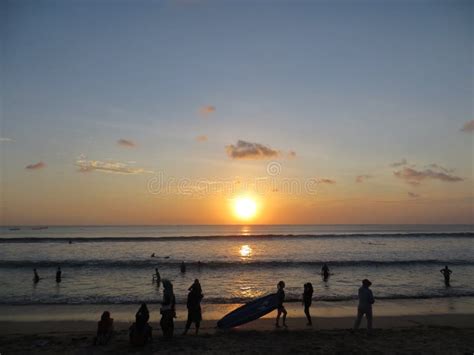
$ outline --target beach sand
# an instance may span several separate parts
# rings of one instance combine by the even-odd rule
[[[0,321],[0,354],[90,354],[113,353],[198,353],[202,354],[247,353],[382,353],[390,354],[409,353],[460,354],[474,353],[474,315],[446,314],[442,315],[382,316],[375,319],[375,329],[372,336],[367,335],[364,328],[352,334],[350,329],[354,321],[353,317],[314,318],[314,328],[306,328],[304,318],[288,318],[288,329],[274,329],[274,320],[269,318],[261,319],[230,331],[220,331],[215,329],[215,321],[204,321],[199,336],[194,336],[193,330],[186,336],[181,335],[184,325],[182,321],[175,322],[175,339],[169,341],[163,340],[156,320],[152,320],[151,324],[154,329],[153,343],[142,348],[131,347],[128,342],[128,328],[131,322],[116,322],[116,337],[106,346],[92,346],[96,323],[91,321],[50,321],[42,322]]]

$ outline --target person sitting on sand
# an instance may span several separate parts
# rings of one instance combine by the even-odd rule
[[[195,334],[197,335],[199,330],[201,319],[202,321],[201,302],[203,297],[202,290],[199,280],[195,279],[194,283],[188,288],[189,292],[187,300],[188,317],[183,335],[186,335],[191,326],[192,323],[195,323]]]
[[[285,299],[285,291],[284,293],[285,284],[283,281],[279,281],[277,285],[277,310],[276,327],[278,328],[280,327],[279,322],[281,314],[283,314],[283,325],[286,329],[286,326],[287,328],[286,321],[287,312],[283,304]]]
[[[445,267],[439,271],[442,273],[444,277],[445,284],[448,288],[450,285],[450,276],[452,272],[448,267],[446,264]]]
[[[358,295],[359,300],[357,317],[354,325],[354,329],[358,329],[360,325],[363,316],[365,315],[367,319],[367,328],[370,335],[372,328],[372,306],[375,302],[372,291],[371,292],[370,287],[372,283],[367,279],[362,280],[362,286],[359,288]]]
[[[180,266],[180,269],[181,273],[185,273],[186,271],[186,266],[184,261],[183,260]]]
[[[59,283],[61,282],[61,278],[62,272],[60,267],[58,266],[56,273],[56,282]]]
[[[176,317],[175,306],[175,296],[173,290],[173,286],[170,281],[166,279],[162,281],[163,285],[163,296],[162,305],[160,311],[162,317],[160,321],[160,325],[162,329],[164,337],[167,339],[173,338],[174,328],[174,318]]]
[[[328,280],[329,276],[329,269],[327,265],[328,264],[323,264],[321,271],[322,277],[323,275],[323,280],[326,281]]]
[[[40,280],[40,278],[37,272],[37,271],[36,267],[34,270],[33,268],[34,274],[34,275],[33,279],[34,283],[38,283]]]
[[[313,289],[313,288],[312,284],[308,282],[304,284],[303,302],[302,302],[304,306],[304,312],[306,316],[308,322],[307,324],[308,326],[312,326],[312,319],[310,314],[309,309],[312,303]]]
[[[102,313],[101,319],[98,323],[97,334],[94,340],[94,344],[97,345],[103,345],[107,344],[110,340],[113,334],[113,318],[110,317],[110,312],[106,311]]]
[[[149,316],[149,312],[147,307],[145,303],[143,303],[139,309],[136,314],[135,318],[136,320],[134,324],[130,328],[130,343],[134,345],[144,345],[151,341],[152,337],[152,327],[148,324]]]

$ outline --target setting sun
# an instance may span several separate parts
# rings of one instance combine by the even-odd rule
[[[253,218],[256,214],[257,210],[257,206],[256,201],[252,199],[247,197],[240,197],[236,199],[235,198],[233,209],[234,207],[234,212],[235,214],[238,218],[247,220]]]

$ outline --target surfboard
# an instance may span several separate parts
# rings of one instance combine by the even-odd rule
[[[217,324],[218,328],[223,329],[227,329],[242,325],[259,318],[269,313],[277,308],[278,301],[277,294],[270,294],[247,303],[234,310],[223,317]]]

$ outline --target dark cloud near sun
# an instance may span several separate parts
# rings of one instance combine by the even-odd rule
[[[46,164],[42,161],[39,162],[34,164],[27,165],[25,168],[25,169],[32,170],[37,170],[42,169],[46,167]]]
[[[463,181],[463,178],[454,175],[441,170],[427,169],[419,170],[412,168],[406,167],[402,169],[394,172],[394,176],[402,180],[411,185],[416,186],[421,184],[422,182],[430,180],[434,180],[451,183]]]
[[[120,138],[122,139],[117,140],[117,144],[123,147],[130,148],[134,148],[138,145],[133,141],[128,139]]]
[[[363,175],[358,175],[355,180],[358,183],[362,183],[373,177],[372,175],[365,174]]]
[[[466,122],[461,129],[462,133],[463,132],[471,133],[474,132],[474,120],[469,120],[471,121]]]
[[[243,159],[260,160],[277,158],[281,156],[281,152],[259,143],[255,143],[249,142],[242,140],[238,140],[236,144],[227,145],[225,148],[228,156],[232,159]]]

